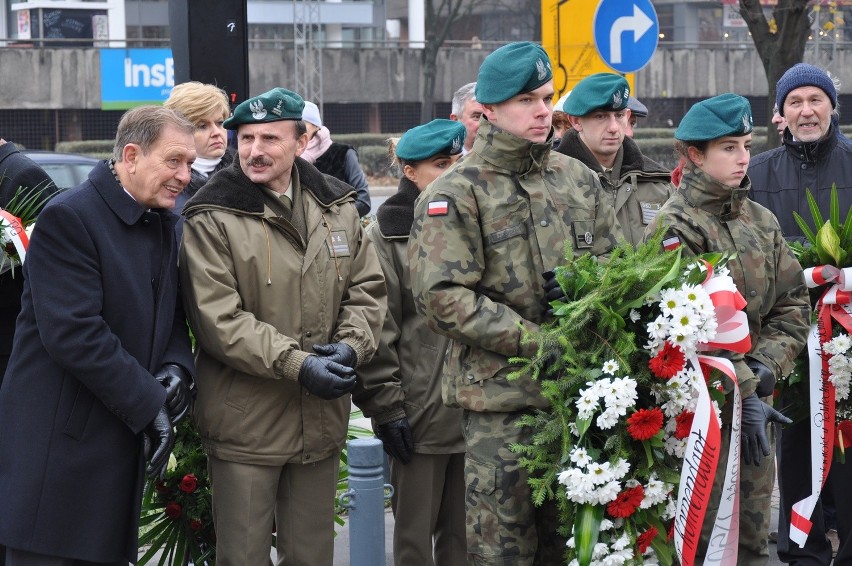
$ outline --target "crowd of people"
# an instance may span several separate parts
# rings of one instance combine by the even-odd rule
[[[535,505],[516,446],[528,441],[533,431],[519,424],[528,413],[548,407],[539,382],[530,375],[512,376],[518,357],[533,357],[538,347],[524,337],[549,321],[551,301],[566,299],[554,274],[567,249],[605,259],[622,242],[638,247],[660,230],[688,256],[729,251],[729,272],[745,301],[752,349],[729,354],[742,400],[740,429],[733,428],[729,401],[721,412],[723,437],[742,434],[742,452],[722,455],[713,489],[719,494],[727,458],[741,458],[738,564],[768,563],[771,501],[777,471],[779,489],[778,556],[791,564],[852,564],[852,505],[845,490],[852,464],[833,464],[824,493],[831,496],[832,525],[818,501],[804,546],[791,541],[792,505],[810,495],[812,422],[789,420],[778,407],[809,397],[807,385],[784,390],[789,399],[774,399],[776,383],[791,372],[807,341],[812,306],[802,269],[788,242],[803,236],[792,214],[808,211],[807,188],[826,214],[832,185],[836,185],[842,213],[852,207],[852,144],[840,133],[836,83],[825,70],[803,63],[790,68],[778,82],[775,117],[782,146],[751,158],[753,119],[749,101],[734,93],[721,94],[692,105],[674,134],[680,164],[674,173],[643,154],[633,137],[637,121],[649,112],[618,73],[587,76],[557,101],[549,57],[538,44],[516,41],[487,55],[475,79],[455,92],[451,116],[413,127],[391,143],[390,154],[401,175],[397,192],[383,203],[367,228],[361,218],[371,211],[368,184],[354,148],[333,141],[316,104],[281,86],[231,107],[222,89],[194,81],[176,86],[163,106],[143,106],[126,112],[118,125],[112,157],[97,165],[83,184],[56,194],[41,169],[0,139],[0,209],[20,186],[43,190],[52,198],[40,213],[21,274],[0,272],[0,540],[0,560],[10,566],[82,566],[136,563],[139,510],[145,476],[161,479],[170,457],[176,423],[191,413],[208,459],[219,565],[267,564],[274,524],[278,564],[332,565],[337,474],[353,401],[370,419],[389,459],[396,565],[550,565],[564,563],[567,539],[559,527],[557,501]],[[715,511],[712,505],[704,524],[698,558],[706,551]],[[841,542],[835,558],[825,533],[835,527]]]

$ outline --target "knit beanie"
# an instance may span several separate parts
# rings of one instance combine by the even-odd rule
[[[836,89],[833,82],[826,71],[813,65],[802,63],[798,63],[786,71],[776,84],[776,102],[780,116],[784,116],[784,103],[786,98],[790,92],[798,88],[806,86],[813,86],[819,88],[824,91],[831,101],[832,108],[836,108],[837,96]]]

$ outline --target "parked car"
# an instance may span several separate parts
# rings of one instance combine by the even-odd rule
[[[22,153],[38,164],[51,178],[59,188],[68,188],[77,185],[87,179],[89,173],[100,160],[84,155],[34,150],[23,150]]]

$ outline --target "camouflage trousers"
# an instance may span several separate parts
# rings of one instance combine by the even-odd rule
[[[770,455],[762,458],[759,466],[740,464],[739,539],[737,562],[738,566],[749,566],[766,565],[769,559],[768,538],[771,515],[771,500],[775,478],[775,453],[776,447],[774,426],[768,425],[767,436],[770,446]],[[706,516],[702,528],[701,537],[696,564],[702,564],[718,509],[723,483],[731,432],[731,428],[728,423],[722,427],[722,444],[724,448],[721,453]]]
[[[537,508],[532,502],[527,471],[519,466],[517,455],[510,450],[511,444],[528,442],[531,434],[530,429],[518,427],[518,421],[524,413],[487,413],[464,411],[464,435],[466,444],[465,465],[465,500],[468,564],[479,566],[520,566],[565,564],[566,539],[557,533],[558,513],[555,502],[550,501]]]

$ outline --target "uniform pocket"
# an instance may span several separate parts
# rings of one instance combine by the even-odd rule
[[[496,489],[496,480],[497,470],[495,465],[484,463],[467,458],[465,462],[465,481],[468,490],[483,495],[492,495]]]
[[[70,413],[63,430],[64,434],[76,440],[82,440],[86,425],[89,419],[94,401],[94,396],[90,391],[75,380],[73,387],[77,390],[73,393],[74,399]]]

